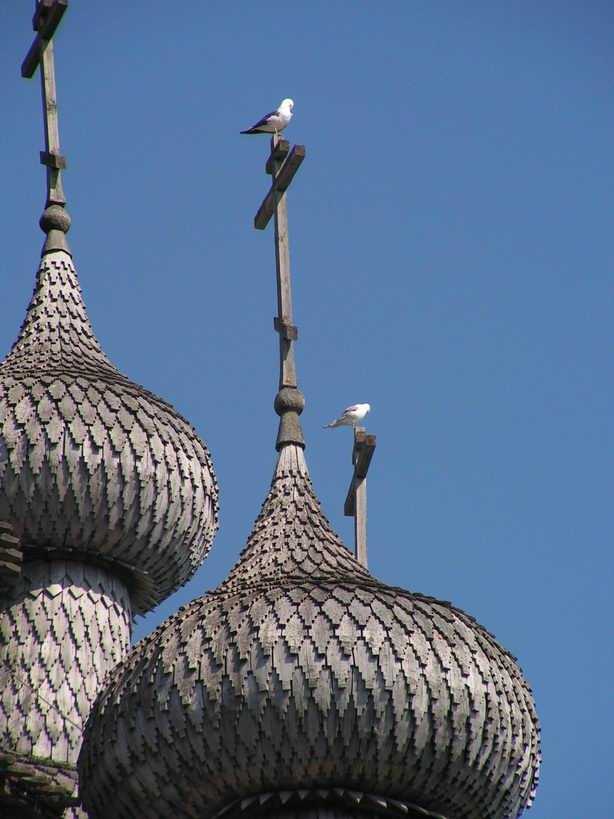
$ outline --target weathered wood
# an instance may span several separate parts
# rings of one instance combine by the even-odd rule
[[[55,79],[54,56],[53,42],[49,41],[41,60],[42,95],[45,117],[45,135],[47,152],[51,154],[59,154],[60,150],[59,135],[59,128],[57,112],[57,95]]]
[[[290,145],[288,141],[282,138],[280,138],[276,143],[272,145],[271,153],[266,163],[265,169],[267,174],[272,176],[276,173],[274,163],[285,160],[290,150]]]
[[[67,169],[67,160],[61,155],[45,152],[47,151],[40,151],[40,163],[48,167],[60,169]]]
[[[360,435],[360,447],[356,450],[355,469],[356,477],[361,479],[366,477],[376,445],[376,436],[362,432]]]
[[[21,66],[21,76],[25,78],[32,78],[41,60],[42,55],[53,36],[68,6],[68,0],[40,0],[37,4],[33,20],[33,29],[37,31],[37,35],[30,48]]]
[[[53,205],[65,206],[66,200],[62,187],[61,170],[66,167],[66,159],[61,155],[59,136],[53,45],[52,38],[68,5],[67,0],[38,0],[32,26],[37,31],[37,35],[22,65],[22,77],[32,77],[36,69],[40,64],[41,84],[45,137],[45,150],[40,154],[41,163],[47,167],[47,192],[46,207]]]
[[[254,228],[264,230],[274,213],[276,202],[281,202],[282,198],[278,194],[282,195],[287,189],[305,157],[305,146],[295,144],[281,167],[277,171],[272,185],[261,205],[254,219]],[[279,154],[273,149],[266,166],[267,173],[272,174],[275,167],[279,165]],[[281,144],[287,141],[280,140]]]
[[[273,188],[271,188],[261,205],[254,219],[254,227],[260,230],[264,230],[268,224],[273,213],[274,205],[274,201]]]
[[[276,317],[274,319],[274,327],[275,331],[279,333],[285,338],[289,340],[298,340],[298,327],[294,325],[287,324]]]
[[[133,609],[139,613],[151,609],[188,578],[208,552],[217,524],[217,487],[209,453],[191,425],[158,398],[130,382],[111,365],[93,334],[71,257],[45,255],[40,265],[34,294],[17,341],[0,367],[0,457],[1,465],[0,520],[20,521],[24,543],[59,549],[68,544],[117,565],[119,559],[132,576],[131,595]],[[24,382],[23,372],[33,373],[31,381]]]
[[[355,480],[353,475],[344,504],[344,515],[347,517],[353,517],[355,514]]]
[[[366,478],[356,478],[354,493],[355,501],[354,529],[355,539],[355,550],[356,556],[360,563],[366,568],[368,564],[367,555],[367,483]]]
[[[32,22],[33,29],[39,33],[42,38],[47,39],[52,38],[68,6],[68,0],[37,0],[36,7]]]
[[[257,819],[265,808],[270,819],[342,819],[360,814],[365,818],[443,816],[402,802],[417,798],[450,816],[482,817],[517,816],[531,797],[539,760],[539,735],[531,693],[510,656],[471,618],[449,605],[379,583],[353,558],[322,515],[300,447],[286,445],[281,452],[270,491],[241,557],[225,581],[204,597],[185,606],[159,630],[134,648],[129,660],[114,669],[96,702],[80,759],[81,789],[86,814],[94,819],[107,816],[106,806],[112,802],[114,816],[131,816],[137,777],[141,804],[147,805],[152,818],[176,815],[179,797],[202,818]]]
[[[277,175],[276,186],[278,191],[283,192],[288,188],[305,157],[305,147],[301,145],[294,145],[287,158],[283,163]]]
[[[345,516],[353,516],[355,512],[354,498],[355,482],[366,477],[376,445],[376,436],[371,434],[367,435],[363,428],[357,428],[355,432],[355,439],[352,457],[352,462],[355,467],[351,483],[346,498],[344,506],[344,512]]]
[[[302,162],[305,155],[305,147],[295,145],[290,151],[289,143],[278,134],[271,137],[271,152],[266,164],[266,172],[273,176],[272,184],[255,217],[254,224],[257,229],[264,229],[274,214],[274,232],[276,268],[278,316],[274,318],[274,328],[279,334],[280,368],[279,387],[281,392],[284,387],[297,388],[297,383],[292,342],[298,338],[298,330],[292,320],[292,303],[288,229],[287,202],[284,193]],[[281,415],[287,415],[282,410]]]
[[[277,282],[279,318],[284,325],[292,325],[292,313],[291,290],[287,211],[285,199],[283,202],[278,202],[275,215],[275,240],[276,262],[279,273]],[[287,338],[280,334],[280,374],[279,385],[280,389],[285,386],[296,387],[297,382],[292,339]]]
[[[21,578],[3,611],[0,647],[0,665],[3,675],[3,685],[0,691],[0,746],[24,754],[66,763],[75,763],[82,740],[82,727],[109,670],[125,657],[129,649],[132,616],[128,589],[113,571],[77,562],[45,558],[24,562]]]
[[[59,161],[55,164],[44,163],[47,169],[47,206],[54,204],[64,205],[66,201],[62,187],[61,168],[65,166],[65,160],[61,155],[60,148],[54,61],[53,44],[50,40],[41,57],[41,84],[44,115],[46,154],[58,156]]]
[[[274,135],[271,140],[271,154],[270,158],[271,166],[274,172],[274,180],[272,185],[275,236],[276,277],[277,281],[278,327],[293,327],[292,310],[291,279],[289,251],[287,206],[287,201],[277,188],[276,181],[282,166],[281,158],[275,158],[278,154],[278,145],[283,142],[278,135]],[[292,338],[280,331],[279,335],[280,347],[280,370],[279,387],[296,387],[297,383]]]
[[[366,477],[376,445],[376,435],[366,435],[364,428],[356,428],[354,434],[354,445],[352,453],[352,462],[354,466],[354,471],[344,506],[344,515],[354,517],[355,547],[356,556],[363,565],[367,567],[367,490]]]
[[[46,44],[40,37],[36,37],[31,46],[21,66],[21,77],[30,79],[34,74],[40,62],[40,60]]]

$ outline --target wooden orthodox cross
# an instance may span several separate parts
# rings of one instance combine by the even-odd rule
[[[354,444],[352,454],[352,462],[354,466],[354,471],[350,487],[345,501],[344,510],[344,515],[354,517],[355,545],[355,554],[360,562],[367,568],[367,488],[366,477],[376,445],[376,436],[367,434],[364,428],[356,427],[354,431]]]
[[[295,144],[291,150],[288,142],[278,134],[274,134],[271,139],[271,152],[266,165],[266,172],[272,176],[272,184],[254,219],[254,227],[263,231],[274,215],[278,310],[278,315],[274,320],[274,328],[278,332],[280,341],[280,391],[285,387],[296,388],[297,382],[292,343],[298,336],[298,329],[292,322],[292,309],[290,263],[288,237],[287,203],[285,193],[305,156],[305,146]]]
[[[271,139],[271,152],[266,165],[266,172],[272,176],[272,184],[254,219],[255,228],[263,230],[274,215],[278,308],[278,315],[274,320],[274,328],[279,333],[280,347],[280,376],[279,385],[280,393],[286,388],[297,390],[297,381],[292,342],[298,338],[298,330],[292,321],[292,310],[287,208],[285,193],[305,156],[305,146],[295,145],[291,150],[288,142],[276,133]],[[354,473],[344,508],[345,514],[355,518],[355,553],[363,565],[367,565],[366,516],[366,477],[376,443],[376,436],[366,434],[362,427],[354,430],[354,445],[352,458]],[[294,440],[302,440],[301,433]]]
[[[22,77],[31,79],[40,63],[43,107],[45,127],[45,151],[40,154],[41,161],[47,168],[47,195],[46,208],[50,205],[65,205],[66,201],[63,191],[60,171],[66,167],[66,161],[60,152],[53,49],[52,38],[68,5],[68,0],[36,0],[33,27],[37,34],[21,68]]]

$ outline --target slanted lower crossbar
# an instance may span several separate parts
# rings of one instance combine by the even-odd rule
[[[367,554],[367,487],[366,478],[376,445],[376,435],[367,434],[364,428],[356,427],[354,431],[354,444],[352,454],[352,462],[354,466],[354,471],[344,506],[344,515],[354,518],[355,540],[355,553],[359,561],[367,568],[368,559]]]

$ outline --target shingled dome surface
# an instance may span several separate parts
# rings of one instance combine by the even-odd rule
[[[91,817],[210,817],[262,810],[274,804],[280,814],[294,802],[343,800],[345,794],[355,807],[366,793],[364,806],[408,816],[442,815],[450,819],[499,819],[517,816],[533,797],[540,757],[537,719],[531,694],[513,658],[472,618],[449,604],[379,583],[359,564],[331,529],[314,494],[300,445],[283,446],[271,488],[237,566],[218,588],[180,610],[133,650],[113,671],[89,718],[80,760],[82,798]],[[356,815],[346,807],[330,815]]]
[[[25,548],[61,552],[70,557],[80,554],[124,570],[131,578],[134,612],[147,611],[188,579],[205,557],[217,526],[217,487],[208,450],[190,425],[169,404],[126,378],[112,365],[94,336],[81,295],[70,253],[58,250],[44,254],[38,271],[36,287],[19,336],[0,368],[0,518],[11,523]]]

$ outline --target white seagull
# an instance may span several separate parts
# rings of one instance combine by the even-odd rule
[[[329,424],[324,426],[323,428],[334,428],[343,425],[347,425],[355,428],[358,422],[362,420],[370,410],[370,405],[366,403],[352,405],[346,408],[341,415]]]
[[[292,110],[294,103],[292,99],[286,98],[281,103],[277,109],[267,114],[263,117],[250,128],[239,133],[246,134],[277,133],[283,131],[290,121],[292,117]]]

